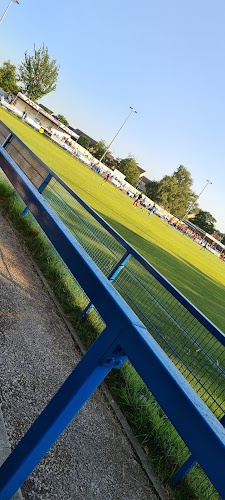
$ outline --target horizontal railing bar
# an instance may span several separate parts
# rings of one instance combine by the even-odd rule
[[[46,178],[45,178],[41,184],[38,189],[38,192],[41,193],[43,192],[45,188],[49,183],[52,178],[52,175],[49,173]],[[22,217],[26,215],[29,210],[27,206],[22,213]]]

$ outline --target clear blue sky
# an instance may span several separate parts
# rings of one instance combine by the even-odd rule
[[[32,53],[34,42],[39,49],[43,42],[48,46],[51,58],[55,58],[60,65],[60,72],[56,91],[43,98],[42,102],[55,112],[63,114],[74,128],[79,128],[97,140],[104,139],[108,144],[127,116],[131,105],[139,112],[132,115],[113,145],[112,152],[115,156],[125,157],[130,153],[135,157],[141,167],[145,169],[149,178],[158,180],[167,174],[172,174],[182,163],[191,173],[194,181],[193,188],[198,195],[208,179],[212,181],[199,200],[199,207],[210,212],[217,220],[217,228],[225,232],[224,200],[225,182],[225,141],[225,62],[225,0],[139,0],[85,0],[81,2],[52,0],[20,0],[20,6],[12,3],[0,27],[0,66],[7,58],[16,65],[23,60],[25,50]],[[0,0],[0,15],[4,11],[10,0]]]

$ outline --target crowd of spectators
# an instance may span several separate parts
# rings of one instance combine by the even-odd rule
[[[194,242],[201,246],[201,250],[207,250],[221,258],[221,260],[225,261],[225,255],[224,250],[218,248],[218,243],[214,242],[211,242],[207,241],[206,236],[202,236],[196,231],[198,230],[195,231],[191,228],[183,221],[176,218],[172,216],[172,217],[169,218],[163,217],[172,228],[177,230],[181,232],[183,236],[187,236]]]
[[[148,216],[154,214],[164,220],[171,228],[181,232],[183,236],[187,236],[194,242],[201,246],[201,250],[205,251],[206,249],[217,256],[225,262],[225,250],[219,247],[218,242],[211,242],[207,241],[206,236],[202,236],[196,231],[189,227],[184,221],[172,216],[164,211],[163,207],[157,206],[154,202],[148,203],[147,198],[140,194],[136,193],[134,196],[134,199],[132,207],[136,209],[139,205],[142,209],[146,207]]]

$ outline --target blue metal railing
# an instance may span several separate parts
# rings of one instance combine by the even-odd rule
[[[41,161],[41,168],[44,172],[42,181],[51,174],[52,178],[42,194],[41,201],[45,196],[45,210],[50,213],[53,221],[56,213],[69,228],[70,233],[63,226],[67,236],[71,236],[71,232],[95,262],[95,271],[100,268],[114,286],[138,316],[151,334],[166,353],[179,370],[192,385],[195,391],[207,403],[218,419],[222,418],[224,414],[224,335],[181,294],[115,231]],[[30,182],[27,200],[24,194],[24,184],[26,180],[6,152],[1,147],[2,155],[3,169],[11,179],[29,208],[30,202],[28,197],[38,195]],[[10,156],[15,156],[18,162],[18,149],[21,155],[21,141],[13,136],[14,143],[7,142],[6,149],[10,151]],[[87,287],[83,287],[90,300],[89,309],[92,303],[106,323],[106,330],[111,319],[105,319],[105,307],[103,311],[89,293]],[[140,380],[132,369],[130,373],[130,378]],[[133,360],[128,356],[134,367],[137,368],[138,362]],[[183,456],[183,462],[188,458],[185,454],[191,454],[187,449]],[[144,394],[145,402],[149,402],[151,396]],[[199,461],[192,447],[188,447],[195,457]],[[165,411],[173,424],[175,420]],[[42,227],[42,221],[38,219],[35,212],[35,217]],[[58,251],[66,262],[60,247]],[[57,249],[56,241],[49,238]],[[171,426],[163,421],[162,427]],[[22,182],[23,188],[20,193],[19,187]],[[146,386],[153,392],[150,383]],[[72,271],[75,277],[80,282],[76,273]],[[136,382],[142,387],[144,382]],[[32,153],[26,148],[28,156]],[[49,206],[54,209],[54,215]],[[164,407],[156,396],[157,401]],[[48,231],[43,228],[47,235]],[[186,437],[184,441],[188,444]],[[34,156],[38,163],[38,158]]]

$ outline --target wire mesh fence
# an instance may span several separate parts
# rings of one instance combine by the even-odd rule
[[[141,320],[153,337],[219,421],[225,414],[225,364],[224,345],[183,305],[179,301],[146,267],[132,255],[111,283]],[[111,276],[114,269],[127,253],[127,246],[116,240],[113,230],[109,232],[79,201],[51,171],[52,178],[41,195],[79,242],[106,277]],[[122,370],[127,390],[138,403],[141,409],[148,415],[150,432],[153,439],[160,443],[163,447],[165,457],[170,457],[172,474],[192,455],[154,398],[128,361]],[[51,170],[26,147],[13,135],[8,141],[5,148],[10,155],[35,186],[38,189]],[[219,500],[220,497],[197,463],[188,474],[189,483],[193,485],[197,498]],[[56,260],[63,278],[74,294],[74,299],[79,301],[81,308],[85,309],[89,300],[57,253]],[[93,319],[99,333],[104,326],[96,311],[92,308]],[[5,142],[10,132],[0,123],[0,141]],[[55,255],[55,250],[51,246],[51,252]]]
[[[77,200],[72,197],[71,194],[54,179],[52,179],[47,187],[44,191],[43,196],[54,211],[69,229],[97,265],[106,276],[110,273],[117,263],[125,253],[124,248],[82,207]]]

